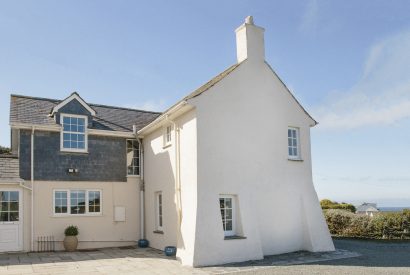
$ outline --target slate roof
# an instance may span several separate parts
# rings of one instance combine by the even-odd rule
[[[94,104],[88,104],[96,111],[96,115],[93,120],[92,129],[119,131],[132,131],[133,124],[137,126],[137,130],[142,128],[158,117],[162,113],[125,108]],[[24,96],[22,95],[11,95],[10,106],[10,124],[15,123],[20,123],[40,125],[56,125],[54,118],[48,116],[53,107],[63,100]]]
[[[0,155],[0,182],[7,182],[11,183],[24,181],[19,177],[19,161],[16,155]]]

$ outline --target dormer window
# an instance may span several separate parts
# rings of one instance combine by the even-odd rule
[[[76,152],[87,152],[88,145],[87,142],[87,135],[86,131],[88,120],[87,116],[74,115],[68,114],[61,114],[60,120],[62,125],[61,140],[61,151]]]

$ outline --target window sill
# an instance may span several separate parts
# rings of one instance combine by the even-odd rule
[[[153,232],[153,233],[158,234],[163,234],[165,233],[161,230],[156,230],[154,231]]]
[[[61,149],[60,151],[61,153],[72,154],[87,154],[90,152],[86,151],[76,151],[72,150],[74,151],[69,150],[65,150]]]
[[[163,149],[164,149],[168,148],[172,146],[172,143],[168,143],[170,144],[163,145]]]
[[[127,175],[127,178],[140,178],[140,175]]]
[[[239,236],[233,235],[235,236],[226,236],[225,235],[224,240],[234,240],[247,239],[247,237],[243,236]]]
[[[299,162],[303,162],[304,160],[300,158],[288,158],[288,161],[294,161]]]
[[[57,218],[64,218],[81,217],[101,217],[103,216],[102,213],[97,213],[99,214],[54,214],[50,217]]]

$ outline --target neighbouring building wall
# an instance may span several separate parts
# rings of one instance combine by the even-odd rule
[[[270,255],[300,250],[321,251],[334,249],[312,182],[310,146],[310,127],[314,122],[304,112],[288,92],[281,82],[264,62],[251,62],[247,60],[219,83],[200,96],[188,101],[197,108],[198,154],[198,183],[195,254],[192,264],[196,266],[257,259]],[[237,202],[237,234],[247,239],[224,240],[219,201],[220,194],[234,195]],[[288,126],[300,127],[301,156],[302,161],[288,161],[288,147],[287,134]]]
[[[196,204],[196,168],[197,164],[196,157],[196,114],[194,109],[177,118],[175,122],[180,128],[180,168],[181,190],[182,212],[182,222],[180,227],[178,223],[178,219],[175,188],[176,165],[175,158],[175,133],[173,128],[171,145],[164,147],[164,130],[162,127],[144,137],[144,170],[146,217],[146,237],[150,242],[150,246],[162,250],[167,245],[177,246],[177,256],[183,260],[193,258],[193,252],[195,236]],[[155,192],[162,192],[163,196],[163,227],[162,232],[158,232],[156,225],[156,217]]]
[[[60,149],[60,132],[55,132],[35,131],[34,144],[34,157],[35,161],[34,174],[34,180],[41,180],[90,181],[126,181],[127,166],[126,159],[126,138],[121,138],[97,136],[88,135],[88,153],[74,153],[62,152]],[[19,149],[20,167],[20,177],[26,180],[30,180],[31,158],[31,131],[27,130],[20,130],[20,145]],[[67,172],[67,168],[75,168],[79,169],[79,173],[71,174]]]
[[[79,230],[79,249],[96,248],[102,247],[134,245],[139,238],[139,202],[139,192],[140,178],[131,177],[125,182],[102,182],[80,181],[75,182],[59,181],[35,181],[34,186],[35,197],[34,200],[34,237],[35,242],[39,236],[54,236],[57,250],[63,250],[62,242],[64,238],[64,230],[67,226],[72,225],[78,226]],[[102,202],[102,215],[81,215],[59,216],[54,214],[53,205],[53,191],[56,189],[84,190],[88,189],[101,190]],[[125,207],[125,221],[114,221],[114,211],[115,207]],[[35,250],[37,250],[37,241],[35,243]]]

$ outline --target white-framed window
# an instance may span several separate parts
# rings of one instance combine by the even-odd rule
[[[102,213],[102,201],[101,190],[77,190],[59,189],[54,191],[54,209],[53,211],[54,215],[98,215]]]
[[[220,209],[222,219],[222,223],[225,237],[226,236],[234,236],[235,234],[236,225],[235,210],[235,197],[232,195],[220,195],[219,199]]]
[[[19,213],[20,215],[19,208],[20,195],[19,191],[15,191],[3,190],[4,191],[0,191],[0,223],[5,222],[15,222],[19,221]]]
[[[61,151],[78,152],[87,152],[88,144],[87,129],[88,121],[88,117],[86,116],[67,114],[61,114],[60,120],[62,125],[61,138]]]
[[[140,175],[140,157],[139,142],[135,139],[129,139],[125,142],[127,142],[127,175],[132,176],[136,176]]]
[[[172,141],[172,125],[168,125],[164,127],[164,131],[163,138],[164,147],[167,146],[171,145]]]
[[[299,135],[299,129],[294,127],[288,127],[288,157],[294,159],[299,159],[300,157]]]
[[[155,195],[155,208],[156,214],[155,212],[156,222],[156,230],[162,231],[163,229],[163,199],[162,192],[156,192]]]

